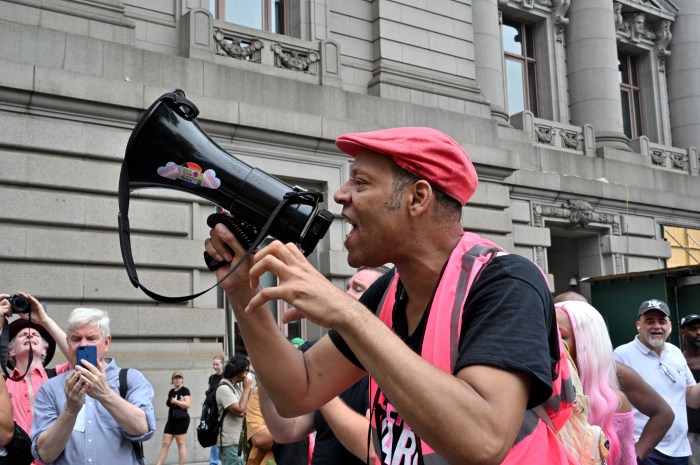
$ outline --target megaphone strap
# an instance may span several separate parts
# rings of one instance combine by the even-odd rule
[[[133,258],[130,240],[130,228],[128,218],[129,192],[127,183],[125,196],[122,191],[122,175],[120,179],[119,200],[120,209],[119,216],[119,230],[121,250],[123,258],[130,280],[134,286],[139,288],[147,295],[155,300],[165,303],[179,303],[194,299],[204,294],[219,285],[233,273],[257,248],[267,236],[271,226],[279,214],[289,201],[296,198],[311,195],[321,195],[320,193],[305,191],[290,191],[285,194],[261,229],[259,234],[243,256],[229,272],[209,288],[195,294],[175,297],[164,296],[150,290],[139,282]]]

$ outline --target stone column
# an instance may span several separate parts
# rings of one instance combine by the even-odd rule
[[[505,109],[505,90],[503,77],[504,73],[501,33],[497,0],[480,0],[472,3],[473,26],[474,36],[475,70],[477,84],[490,105],[492,117],[500,124],[508,124],[508,115]]]
[[[674,146],[679,148],[700,147],[700,96],[698,84],[700,80],[700,62],[698,52],[700,45],[700,2],[696,0],[673,0],[679,9],[679,13],[672,28],[671,53],[667,60],[666,69],[669,103],[671,129]]]
[[[572,124],[582,126],[588,123],[594,127],[596,138],[596,147],[607,147],[625,150],[629,150],[628,140],[624,133],[618,73],[617,41],[614,19],[613,2],[608,0],[571,1],[569,12],[569,24],[566,31],[568,62],[568,78],[570,93],[570,108]]]

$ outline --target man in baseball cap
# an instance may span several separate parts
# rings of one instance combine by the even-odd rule
[[[642,302],[638,309],[638,318],[636,324],[638,335],[630,342],[617,347],[614,352],[614,359],[632,368],[653,388],[665,399],[675,414],[673,424],[655,448],[642,459],[637,461],[645,465],[688,463],[686,459],[692,455],[688,437],[688,428],[686,407],[700,407],[700,390],[682,353],[678,347],[666,341],[671,333],[672,326],[668,304],[660,299],[653,298]],[[637,441],[649,418],[633,407],[635,422],[635,441]]]
[[[349,266],[356,268],[395,264],[394,268],[366,290],[358,302],[317,271],[295,245],[275,241],[255,254],[254,262],[244,264],[221,283],[230,300],[258,377],[279,412],[292,417],[313,411],[369,373],[372,426],[379,461],[409,463],[473,463],[475,450],[483,463],[534,463],[545,465],[572,463],[557,438],[539,418],[513,448],[528,409],[548,400],[553,391],[555,372],[552,360],[561,360],[552,296],[543,275],[532,262],[520,256],[503,252],[496,244],[464,230],[461,221],[463,207],[478,188],[477,172],[462,145],[444,132],[430,127],[402,127],[342,135],[335,141],[338,148],[352,158],[347,182],[333,194],[347,229],[344,243]],[[274,298],[292,304],[297,313],[332,330],[301,355],[280,331],[269,331],[278,326],[266,303]],[[233,235],[217,225],[205,243],[206,251],[217,260],[245,253]],[[260,276],[267,271],[277,276],[277,286],[257,289]],[[220,280],[232,267],[223,265],[215,272]],[[511,345],[493,344],[507,338]],[[471,267],[471,256],[479,258]]]
[[[683,344],[684,350],[683,354],[696,382],[700,381],[700,315],[696,314],[690,314],[681,319],[681,329],[680,333]],[[688,438],[692,452],[690,460],[690,465],[696,465],[700,463],[700,409],[692,408],[688,407],[686,411],[688,419]]]
[[[645,313],[649,311],[656,310],[661,312],[670,318],[670,312],[668,307],[666,303],[660,300],[656,299],[650,299],[650,300],[643,301],[638,310],[638,317],[640,317]]]

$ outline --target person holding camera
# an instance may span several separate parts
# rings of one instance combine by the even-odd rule
[[[46,381],[37,394],[32,429],[32,455],[43,464],[70,465],[78,464],[121,465],[143,465],[143,459],[138,448],[131,444],[142,442],[151,438],[155,432],[155,418],[153,404],[154,391],[150,383],[141,372],[135,369],[121,370],[113,358],[105,358],[112,339],[109,326],[110,318],[104,310],[93,308],[76,308],[70,314],[67,328],[71,369]],[[78,362],[78,356],[84,353],[90,356]]]
[[[68,346],[65,333],[46,312],[42,304],[35,297],[23,292],[11,296],[7,294],[0,294],[0,331],[8,330],[9,334],[8,355],[7,366],[11,371],[7,380],[7,387],[13,406],[15,422],[28,434],[31,430],[34,408],[34,400],[40,388],[51,376],[68,371],[69,366],[67,362],[56,366],[53,370],[46,370],[46,366],[51,362],[57,345],[63,354],[68,358]],[[13,315],[19,316],[8,325],[7,319]]]

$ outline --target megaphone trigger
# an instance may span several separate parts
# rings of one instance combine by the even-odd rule
[[[250,249],[253,245],[258,234],[256,228],[237,218],[224,213],[214,213],[207,218],[207,224],[210,228],[214,228],[217,224],[222,223],[233,233],[245,249]],[[213,272],[226,262],[216,260],[204,251],[204,259],[207,266]]]

